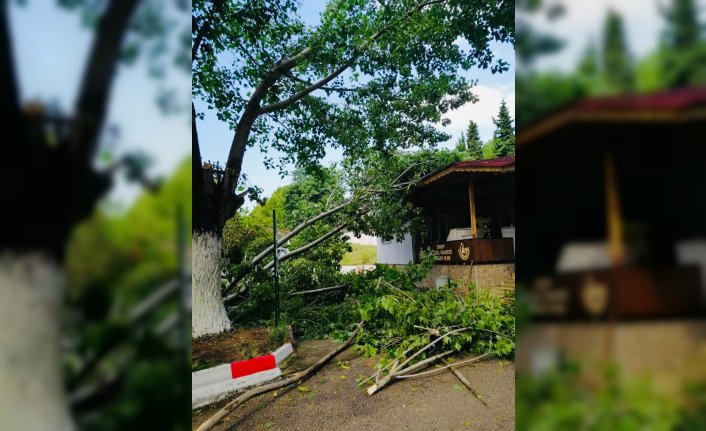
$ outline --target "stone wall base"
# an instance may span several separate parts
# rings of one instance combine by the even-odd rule
[[[434,265],[431,271],[422,281],[418,283],[418,287],[423,288],[431,288],[435,287],[435,278],[441,276],[448,276],[452,282],[456,282],[461,287],[465,287],[468,283],[473,283],[480,288],[488,288],[495,293],[502,295],[505,291],[514,290],[515,274],[515,267],[514,263],[504,263],[500,264],[456,265]],[[396,265],[402,267],[405,265]]]
[[[535,323],[525,330],[518,340],[516,363],[518,372],[537,374],[554,367],[564,358],[581,361],[583,378],[589,383],[600,380],[606,364],[618,364],[621,372],[619,376],[624,384],[648,376],[658,393],[679,395],[687,382],[702,382],[706,380],[706,319],[688,320],[645,321],[609,323]]]

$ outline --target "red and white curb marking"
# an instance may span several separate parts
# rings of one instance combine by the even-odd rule
[[[192,373],[192,409],[204,406],[217,401],[237,391],[275,379],[281,375],[281,371],[278,367],[293,351],[292,344],[286,343],[271,354],[242,361],[233,362],[229,364],[225,364]]]

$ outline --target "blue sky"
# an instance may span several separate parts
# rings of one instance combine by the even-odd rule
[[[652,1],[640,0],[574,0],[561,2],[565,7],[566,13],[558,19],[550,20],[542,13],[532,15],[530,22],[537,28],[556,35],[565,41],[565,47],[554,55],[545,56],[537,62],[536,68],[542,70],[570,71],[574,68],[587,46],[592,40],[597,46],[600,42],[603,23],[608,10],[613,9],[622,16],[630,52],[636,58],[641,58],[656,48],[661,34],[664,28],[664,19],[660,16],[657,5],[669,6],[671,0]],[[700,20],[703,22],[706,11],[706,0],[696,0],[697,8],[700,13]]]
[[[55,1],[29,1],[25,7],[12,7],[11,12],[11,25],[17,74],[23,102],[34,100],[58,104],[65,113],[72,113],[75,100],[93,35],[92,31],[82,26],[78,13],[68,12],[55,6]],[[116,154],[139,149],[150,156],[154,162],[149,175],[168,176],[176,166],[190,154],[190,114],[187,109],[182,114],[167,116],[163,115],[156,104],[157,81],[147,76],[146,66],[141,61],[131,67],[120,66],[113,86],[107,122],[120,130],[114,149]],[[179,103],[188,107],[190,96],[190,75],[179,71],[173,71],[160,83],[176,89]],[[119,178],[109,197],[112,201],[127,205],[139,194],[140,188],[126,183]],[[178,25],[190,25],[190,17],[182,13],[175,16]]]
[[[487,70],[473,70],[465,74],[468,78],[477,79],[479,83],[474,93],[481,99],[474,105],[469,104],[455,111],[449,112],[447,116],[452,122],[449,126],[441,128],[453,137],[445,146],[453,146],[463,130],[467,127],[468,121],[472,119],[478,123],[481,136],[485,141],[491,137],[494,129],[491,118],[497,114],[501,100],[505,98],[514,117],[514,49],[511,45],[495,44],[492,48],[496,54],[510,63],[510,70],[502,74],[493,74]],[[233,135],[228,125],[217,120],[214,112],[206,110],[206,104],[197,100],[194,105],[198,111],[206,113],[205,119],[198,123],[202,156],[204,160],[225,162]],[[292,180],[288,177],[280,178],[277,170],[267,170],[264,166],[264,155],[256,148],[251,148],[246,152],[243,168],[251,183],[263,187],[265,195],[269,195],[280,186],[287,184]],[[320,0],[306,1],[306,6],[302,11],[302,18],[311,25],[318,23],[318,15],[322,9],[324,2]],[[324,162],[329,163],[340,160],[341,152],[328,152]],[[271,157],[277,154],[267,154]]]

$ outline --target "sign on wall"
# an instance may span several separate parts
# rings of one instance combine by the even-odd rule
[[[468,264],[473,263],[506,262],[514,260],[513,242],[512,238],[498,238],[494,239],[475,239],[440,242],[431,244],[421,249],[429,249],[434,257],[437,264]]]

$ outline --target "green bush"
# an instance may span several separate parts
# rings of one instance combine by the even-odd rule
[[[565,430],[610,431],[667,430],[688,431],[706,429],[706,387],[704,383],[691,385],[686,392],[685,403],[661,394],[653,388],[648,379],[625,382],[621,380],[618,366],[604,366],[601,379],[593,379],[589,387],[580,366],[572,360],[566,360],[557,368],[538,375],[518,374],[516,381],[517,403],[516,407],[518,430],[540,430],[544,431]]]
[[[406,352],[413,353],[438,337],[452,331],[460,330],[448,336],[416,359],[421,360],[446,350],[453,350],[460,353],[476,353],[492,352],[501,358],[514,356],[515,341],[514,297],[498,298],[485,289],[478,289],[469,284],[467,296],[457,293],[454,285],[440,289],[419,289],[414,285],[428,273],[429,261],[419,265],[411,265],[401,269],[379,265],[377,270],[362,274],[353,275],[351,291],[343,308],[348,325],[357,320],[365,323],[355,341],[357,350],[364,356],[383,355],[380,366],[385,366],[390,361],[404,357]],[[345,327],[338,327],[338,337],[344,336]]]
[[[422,263],[401,268],[380,265],[373,271],[340,275],[340,282],[347,287],[341,290],[314,295],[294,296],[282,293],[281,316],[283,323],[293,325],[301,337],[319,338],[329,336],[339,340],[347,338],[353,325],[363,320],[364,324],[355,341],[356,348],[361,355],[368,356],[381,355],[380,367],[386,365],[389,361],[401,358],[407,350],[416,351],[437,337],[454,330],[462,330],[446,337],[415,360],[421,360],[450,349],[460,353],[480,353],[491,352],[500,357],[508,358],[514,355],[515,324],[514,295],[500,299],[485,289],[478,289],[471,285],[467,286],[467,294],[459,294],[455,285],[440,289],[419,289],[415,286],[430,271],[432,262],[429,257],[424,257]],[[252,288],[251,296],[241,305],[240,316],[244,319],[258,319],[262,323],[270,322],[273,310],[271,283],[264,279]],[[298,290],[295,283],[285,282],[283,292]],[[302,260],[301,265],[306,265],[307,261]]]

